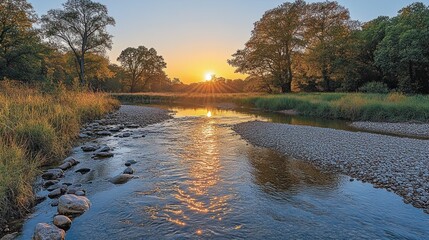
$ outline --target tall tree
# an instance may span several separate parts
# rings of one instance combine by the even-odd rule
[[[294,58],[298,55],[302,54],[302,51],[305,46],[304,35],[304,21],[306,9],[306,3],[302,0],[297,0],[292,3],[285,3],[274,9],[267,11],[260,20],[256,23],[250,39],[245,45],[244,50],[238,50],[228,62],[232,66],[237,67],[236,72],[259,76],[263,78],[271,78],[275,86],[280,88],[282,92],[291,92],[291,84],[294,77],[293,64]]]
[[[42,27],[47,37],[52,38],[61,46],[72,51],[79,66],[79,78],[82,85],[86,85],[85,78],[85,55],[89,52],[103,52],[106,48],[110,49],[112,44],[112,36],[107,31],[107,27],[111,25],[115,25],[115,20],[108,13],[107,7],[99,3],[94,2],[90,0],[69,0],[63,4],[63,9],[57,9],[48,11],[47,15],[42,16]]]
[[[311,61],[312,68],[316,69],[323,82],[323,87],[325,91],[332,91],[333,87],[331,84],[333,74],[335,70],[334,66],[336,61],[342,53],[341,52],[341,47],[346,41],[349,36],[350,36],[355,25],[350,19],[349,11],[345,8],[336,2],[326,1],[324,2],[312,3],[307,6],[306,25],[306,32],[305,37],[307,44],[306,48],[308,56],[307,60]]]
[[[166,64],[162,56],[157,55],[157,51],[153,48],[149,49],[143,46],[139,46],[138,48],[128,48],[122,51],[120,55],[117,60],[119,61],[126,72],[129,76],[129,86],[131,92],[135,92],[138,86],[141,88],[143,88],[147,82],[147,80],[151,77],[162,73],[164,68],[166,68]]]
[[[40,69],[40,60],[38,54],[41,49],[40,40],[37,35],[37,33],[33,28],[33,24],[38,20],[31,5],[25,0],[2,0],[0,3],[0,80],[4,77],[13,78],[17,80],[30,80],[37,77],[31,76],[38,73]]]
[[[396,79],[400,90],[407,92],[424,93],[429,93],[429,14],[429,7],[421,3],[413,3],[400,11],[398,16],[392,19],[386,30],[386,35],[380,43],[375,52],[375,62],[382,70],[384,74],[390,78]]]

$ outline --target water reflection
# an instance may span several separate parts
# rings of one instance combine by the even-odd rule
[[[289,194],[299,191],[307,187],[319,187],[334,190],[338,185],[340,180],[336,174],[326,173],[322,172],[312,165],[306,162],[289,158],[278,153],[267,149],[251,148],[247,155],[251,164],[254,168],[253,173],[255,183],[259,185],[266,193],[273,193],[286,192]]]

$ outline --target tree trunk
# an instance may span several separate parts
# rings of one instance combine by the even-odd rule
[[[281,93],[287,93],[291,92],[291,82],[287,82],[289,83],[283,83],[281,86]]]
[[[84,85],[85,87],[85,68],[84,70],[85,63],[84,56],[82,56],[80,60],[79,69],[80,67],[80,76],[79,76],[82,88]]]
[[[329,76],[327,72],[326,67],[323,67],[322,72],[323,81],[325,86],[325,91],[329,92],[332,91],[331,86],[331,82]]]

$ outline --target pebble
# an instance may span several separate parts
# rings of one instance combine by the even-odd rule
[[[339,172],[350,176],[354,179],[359,179],[363,182],[368,182],[374,184],[374,186],[388,189],[403,197],[405,203],[410,203],[419,208],[429,208],[429,202],[425,201],[429,193],[429,181],[424,175],[429,174],[428,159],[429,140],[424,140],[390,136],[361,132],[354,132],[324,128],[254,121],[235,125],[233,129],[245,139],[254,145],[273,149],[295,158],[309,161],[322,170]]]

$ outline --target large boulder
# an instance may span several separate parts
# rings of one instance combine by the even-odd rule
[[[33,240],[64,240],[65,238],[65,231],[55,226],[45,223],[40,223],[36,225],[35,230],[33,237]]]
[[[54,217],[53,222],[56,227],[57,225],[57,227],[67,231],[70,227],[72,223],[71,219],[66,216],[62,215],[58,215]]]
[[[89,209],[91,204],[90,202],[86,197],[73,195],[74,194],[68,194],[64,195],[59,198],[58,209],[58,213],[64,215],[77,215],[82,214]]]

